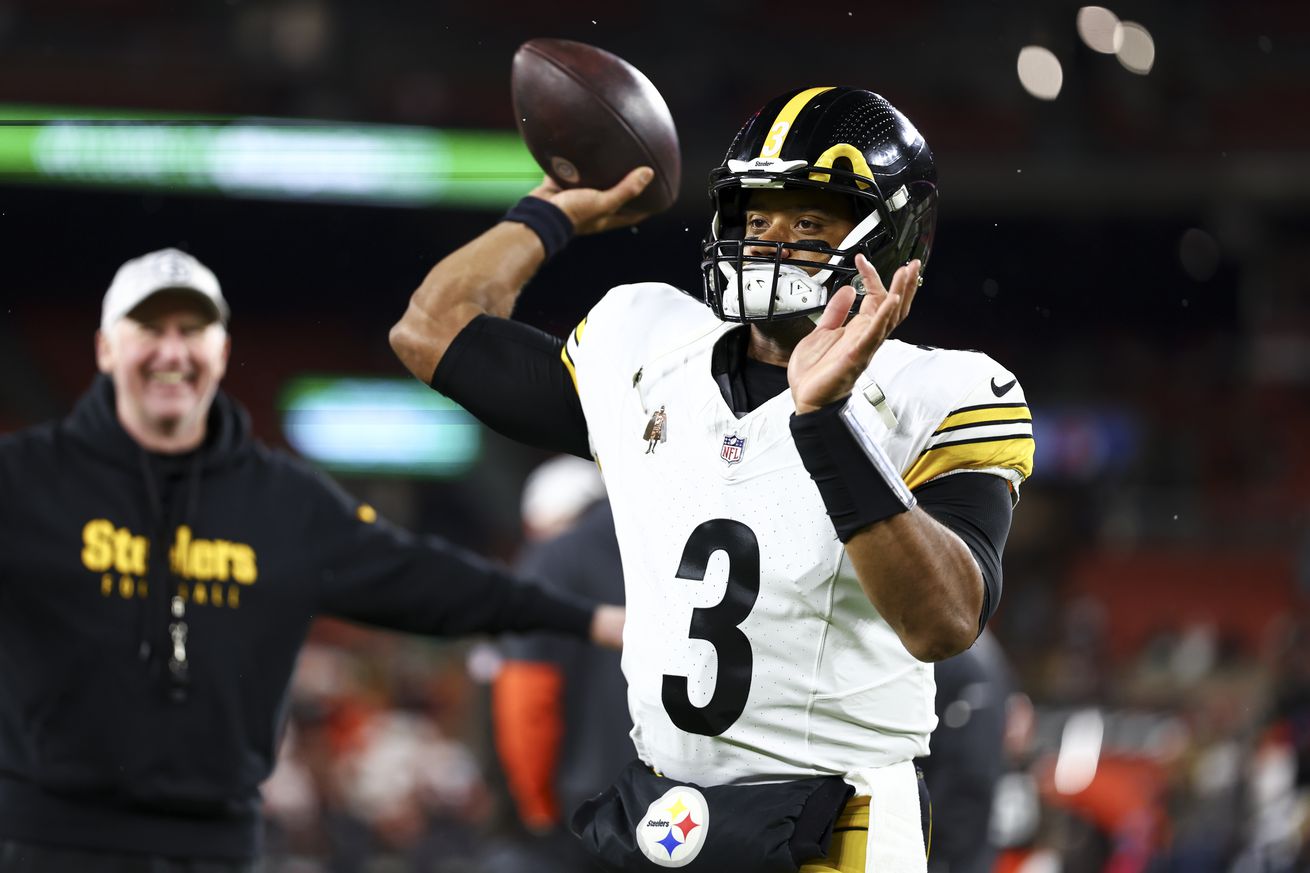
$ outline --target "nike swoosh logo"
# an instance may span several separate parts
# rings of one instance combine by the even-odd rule
[[[996,384],[995,376],[993,377],[990,386],[993,393],[998,398],[1003,396],[1017,384],[1017,379],[1013,379],[1001,385]]]

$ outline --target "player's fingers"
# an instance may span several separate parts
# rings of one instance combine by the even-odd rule
[[[849,341],[854,355],[870,357],[898,324],[903,303],[903,296],[895,283],[893,289],[885,294],[876,306],[868,299],[862,304],[860,314],[847,325],[847,331],[850,335]]]
[[[908,315],[919,287],[921,279],[922,263],[919,259],[914,259],[899,269],[893,281],[893,288],[903,297],[897,319],[897,323],[904,320]]]
[[[863,281],[867,292],[874,289],[883,294],[887,293],[887,289],[883,282],[877,270],[864,254],[857,254],[854,263]]]
[[[877,271],[863,254],[858,254],[855,259],[855,265],[858,271],[864,290],[864,296],[859,309],[860,314],[872,314],[887,296],[887,292]]]
[[[854,303],[855,291],[851,285],[844,285],[830,298],[820,318],[816,323],[816,327],[821,330],[831,330],[841,326]]]
[[[862,304],[860,316],[853,320],[847,329],[855,354],[871,356],[876,349],[889,334],[896,324],[896,317],[902,302],[899,294],[894,290],[885,295],[880,303],[869,312],[865,312]]]
[[[625,177],[612,187],[601,192],[598,199],[603,210],[607,212],[615,211],[637,196],[644,190],[654,177],[654,171],[649,167],[643,166],[630,171]]]

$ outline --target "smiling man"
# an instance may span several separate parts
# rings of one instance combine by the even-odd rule
[[[165,249],[127,262],[119,269],[103,301],[101,328],[95,340],[98,369],[113,380],[117,416],[124,429],[142,446],[152,452],[175,453],[196,449],[204,438],[208,413],[226,369],[231,343],[225,327],[229,313],[216,276],[198,260],[176,249]]]
[[[329,615],[408,632],[445,636],[514,630],[551,630],[619,646],[621,609],[593,605],[519,581],[474,556],[433,538],[419,539],[393,526],[306,464],[254,442],[244,410],[219,388],[229,355],[228,305],[213,273],[184,251],[165,249],[125,263],[105,295],[95,354],[101,374],[65,420],[0,437],[0,726],[0,873],[231,873],[256,870],[261,832],[259,786],[271,773],[287,707],[286,692],[299,649],[315,616]]]

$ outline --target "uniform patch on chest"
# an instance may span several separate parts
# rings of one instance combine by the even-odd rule
[[[667,441],[667,419],[665,408],[662,404],[659,409],[652,415],[643,432],[643,438],[648,444],[646,454],[653,453],[657,445]]]
[[[730,465],[741,461],[746,441],[746,437],[731,434],[724,437],[720,453],[720,458]]]

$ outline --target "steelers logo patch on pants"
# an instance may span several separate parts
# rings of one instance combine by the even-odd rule
[[[658,866],[674,868],[684,866],[695,859],[703,846],[709,827],[709,806],[702,793],[690,786],[678,786],[668,791],[650,805],[643,819],[639,821],[635,830],[636,843],[646,857]]]

